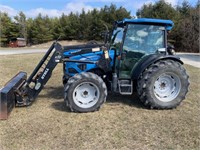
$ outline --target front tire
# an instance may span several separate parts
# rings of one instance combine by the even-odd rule
[[[179,62],[171,60],[161,60],[149,66],[140,76],[138,80],[137,89],[140,99],[145,105],[151,107],[149,108],[165,109],[169,109],[177,107],[185,97],[188,91],[189,83],[188,76],[185,69],[184,68]]]
[[[71,111],[78,112],[92,112],[98,110],[106,100],[107,94],[107,89],[105,84],[101,78],[97,75],[93,73],[89,72],[82,72],[84,73],[73,75],[75,76],[71,77],[65,85],[65,96],[64,94],[66,104],[68,108],[70,108]]]

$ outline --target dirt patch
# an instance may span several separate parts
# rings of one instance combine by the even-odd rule
[[[200,145],[200,112],[199,75],[200,69],[185,65],[190,76],[190,90],[186,98],[178,108],[171,110],[150,110],[144,107],[142,103],[139,100],[136,94],[132,96],[110,95],[108,96],[107,101],[99,111],[92,113],[71,113],[65,106],[63,99],[62,70],[62,64],[59,64],[54,71],[52,77],[36,100],[32,106],[23,108],[15,108],[12,112],[8,120],[4,121],[0,121],[0,149],[5,150],[25,150],[36,149],[40,150],[53,149],[100,149],[146,149],[151,150],[158,149],[178,149],[182,150],[195,149],[199,149]],[[42,58],[43,54],[27,54],[23,55],[18,55],[0,56],[0,88],[19,71],[23,70],[27,72],[29,76],[36,65],[38,61]]]

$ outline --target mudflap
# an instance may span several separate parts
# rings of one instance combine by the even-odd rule
[[[17,96],[17,90],[21,87],[22,87],[25,82],[26,82],[27,74],[26,72],[20,72],[12,78],[1,90],[0,88],[0,117],[1,121],[3,118],[4,120],[7,119],[10,113],[15,106],[15,104]]]

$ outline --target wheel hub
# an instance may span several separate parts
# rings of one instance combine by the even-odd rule
[[[160,89],[163,90],[166,88],[167,84],[166,82],[162,82],[160,85]]]
[[[89,108],[95,105],[97,102],[100,96],[100,92],[98,87],[93,83],[89,82],[82,82],[84,83],[80,83],[75,89],[73,93],[73,99],[75,104],[76,102],[76,105],[82,108]]]
[[[172,73],[166,73],[161,75],[160,75],[155,82],[154,87],[154,91],[155,95],[160,101],[167,102],[171,101],[176,98],[179,93],[180,89],[181,89],[181,85],[180,78],[176,75]]]
[[[88,91],[84,91],[81,95],[83,98],[87,98],[89,95]]]

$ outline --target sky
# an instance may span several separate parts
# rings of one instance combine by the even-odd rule
[[[33,18],[37,16],[40,12],[43,16],[47,15],[50,17],[58,17],[62,15],[62,13],[68,14],[71,12],[78,13],[82,12],[83,7],[86,12],[95,9],[93,8],[99,9],[105,6],[106,5],[110,6],[111,3],[115,4],[118,7],[122,6],[126,8],[129,12],[130,11],[132,16],[135,16],[136,11],[144,5],[142,4],[154,3],[159,0],[0,0],[0,11],[8,13],[10,17],[16,16],[20,11],[24,12],[27,18]],[[167,2],[172,4],[172,6],[180,5],[183,1],[184,0],[164,0]],[[196,5],[198,0],[188,0],[188,2],[192,5]]]

